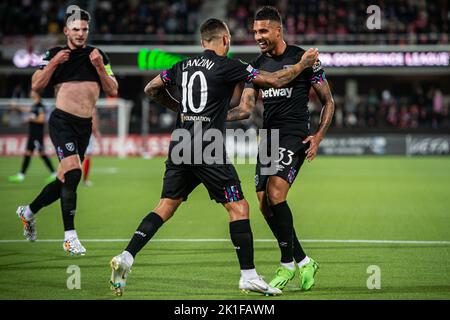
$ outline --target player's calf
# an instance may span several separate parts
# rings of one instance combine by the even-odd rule
[[[79,183],[81,179],[81,169],[77,168],[69,171],[65,173],[64,178],[64,182],[62,186],[61,195],[61,206],[63,218],[64,228],[65,231],[74,230],[74,220],[76,209],[76,205],[77,195],[76,190]]]

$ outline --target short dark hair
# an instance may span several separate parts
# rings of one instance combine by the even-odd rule
[[[219,36],[222,32],[227,31],[227,27],[225,23],[221,20],[213,18],[210,18],[201,25],[200,30],[201,39],[209,42],[210,41]]]
[[[264,20],[269,20],[278,22],[282,25],[282,21],[281,16],[279,12],[276,7],[270,6],[264,6],[257,11],[254,18],[255,21]]]
[[[71,20],[75,21],[77,20],[81,20],[89,22],[90,20],[90,15],[87,11],[77,8],[79,9],[74,9],[70,12],[66,12],[65,21],[66,25]]]

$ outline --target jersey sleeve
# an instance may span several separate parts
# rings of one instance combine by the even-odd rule
[[[309,77],[309,81],[311,84],[315,84],[320,83],[326,80],[325,72],[321,63],[320,60],[316,60],[318,61],[313,65],[312,70],[312,74],[310,78]]]
[[[251,60],[249,64],[255,68],[255,69],[259,70],[260,66],[259,65],[259,60],[258,58]],[[252,82],[246,82],[244,88],[251,88],[257,91],[259,90],[259,87]]]
[[[231,83],[239,82],[243,81],[247,83],[251,83],[255,77],[259,74],[259,70],[255,68],[250,64],[242,61],[232,60],[234,59],[228,59],[224,69],[224,74],[228,82],[233,82]]]
[[[52,48],[45,52],[44,56],[41,62],[39,63],[38,68],[41,70],[45,68],[53,57],[63,48],[60,47],[54,47],[56,48]]]
[[[38,106],[37,112],[36,116],[39,116],[41,114],[45,114],[45,107],[41,102]]]
[[[165,70],[160,73],[160,77],[166,86],[171,86],[176,84],[176,80],[177,68],[179,64],[179,62],[175,64],[170,68]]]
[[[110,60],[106,53],[99,49],[98,49],[100,53],[102,56],[105,69],[109,77],[110,76],[114,76],[114,74],[111,67],[110,62]]]

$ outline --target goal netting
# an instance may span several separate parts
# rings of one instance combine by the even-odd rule
[[[101,134],[101,139],[95,141],[93,148],[93,154],[123,157],[127,156],[126,140],[129,132],[130,114],[133,103],[128,100],[113,98],[101,99],[97,101],[96,105],[98,126]],[[34,102],[30,99],[0,99],[0,156],[7,156],[22,155],[25,149],[28,130],[28,124],[27,120],[30,114],[29,110]],[[55,107],[55,99],[41,99],[46,109],[46,121],[47,123],[51,112]],[[46,124],[44,143],[48,154],[54,154],[54,149],[48,136],[48,129]]]

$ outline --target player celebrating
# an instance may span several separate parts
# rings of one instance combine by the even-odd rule
[[[49,170],[51,174],[47,179],[47,182],[55,181],[56,173],[52,164],[45,151],[43,140],[44,136],[45,108],[41,101],[41,96],[36,91],[31,91],[30,96],[34,102],[31,108],[19,108],[21,111],[30,112],[30,116],[28,118],[29,125],[28,130],[28,136],[26,149],[22,164],[21,170],[18,174],[8,177],[9,182],[23,182],[25,179],[25,175],[30,163],[34,150],[37,150],[42,159]]]
[[[289,70],[281,70],[274,73],[260,72],[249,65],[226,57],[230,44],[230,33],[225,23],[216,19],[209,19],[200,28],[202,46],[205,50],[202,55],[179,62],[153,79],[145,88],[145,92],[155,100],[178,113],[177,129],[186,129],[190,134],[188,142],[195,146],[195,138],[210,129],[216,129],[224,135],[226,114],[236,84],[243,81],[252,82],[260,86],[279,86],[289,83],[303,70],[314,63],[318,55],[317,50],[312,49]],[[281,290],[269,286],[256,272],[253,259],[253,240],[249,218],[248,204],[243,195],[237,173],[233,165],[220,161],[209,163],[204,159],[198,164],[193,164],[192,157],[180,163],[174,151],[181,144],[173,138],[170,145],[160,202],[142,221],[125,250],[111,261],[112,272],[111,281],[113,291],[118,295],[122,294],[130,270],[136,255],[154,235],[164,222],[171,218],[179,206],[200,183],[205,185],[211,198],[222,204],[229,213],[230,221],[229,228],[231,240],[235,247],[241,270],[239,289],[246,291],[254,291],[270,295],[281,295]],[[175,86],[183,97],[181,103],[173,99],[164,88]],[[201,154],[207,145],[204,141]],[[222,155],[226,157],[223,144]],[[196,157],[195,150],[190,156]],[[200,124],[201,129],[197,129]]]
[[[32,78],[32,89],[38,92],[50,84],[55,87],[56,101],[56,107],[49,118],[49,134],[60,162],[57,171],[57,179],[45,186],[39,195],[28,206],[19,206],[17,213],[23,222],[25,238],[33,242],[36,238],[35,216],[40,209],[60,199],[65,233],[63,247],[65,251],[71,254],[85,254],[86,250],[81,244],[75,231],[74,222],[77,199],[77,187],[81,178],[81,166],[92,129],[92,114],[101,89],[109,96],[117,96],[118,85],[113,75],[107,56],[101,51],[86,44],[89,30],[89,23],[90,17],[87,12],[78,8],[67,14],[64,32],[67,38],[67,46],[52,48],[47,52],[39,70],[35,72]]]
[[[305,254],[300,244],[293,226],[293,216],[286,200],[288,192],[304,161],[305,157],[311,162],[316,155],[319,144],[323,138],[332,120],[334,109],[334,102],[321,64],[319,60],[313,67],[307,69],[283,89],[287,94],[272,94],[277,90],[271,89],[262,89],[256,84],[248,84],[244,89],[239,106],[229,111],[227,121],[244,119],[248,118],[252,109],[255,105],[258,94],[261,89],[264,108],[264,129],[278,129],[280,134],[279,149],[280,157],[277,162],[277,173],[269,176],[261,174],[262,165],[259,158],[256,168],[255,182],[257,195],[260,205],[260,209],[278,242],[281,253],[281,266],[277,269],[275,278],[269,284],[282,290],[295,276],[296,267],[293,259],[298,263],[300,278],[300,285],[303,290],[309,290],[315,283],[314,277],[319,265]],[[255,39],[260,46],[261,54],[251,64],[257,68],[269,71],[281,70],[289,67],[306,52],[297,46],[287,45],[283,38],[281,18],[276,8],[266,6],[256,13],[253,28]],[[324,106],[318,131],[314,135],[310,135],[309,113],[307,108],[308,96],[311,85]]]

